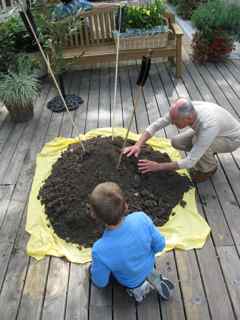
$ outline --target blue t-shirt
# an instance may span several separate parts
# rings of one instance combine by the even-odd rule
[[[163,250],[165,246],[165,239],[154,225],[151,219],[144,212],[135,212],[123,218],[123,220],[119,226],[115,229],[106,229],[102,237],[94,243],[92,250],[92,258],[91,275],[93,283],[99,287],[104,287],[108,284],[111,272],[117,281],[125,287],[132,288],[139,286],[153,270],[155,259],[155,253]]]

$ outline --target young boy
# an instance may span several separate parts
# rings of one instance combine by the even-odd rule
[[[110,280],[111,275],[123,286],[127,288],[128,294],[134,297],[137,302],[141,302],[146,294],[153,289],[157,290],[161,298],[167,300],[170,296],[174,286],[170,281],[155,271],[155,253],[163,250],[165,246],[165,239],[154,225],[151,219],[144,212],[135,212],[125,216],[128,211],[128,206],[124,198],[123,193],[119,186],[115,183],[109,182],[98,184],[90,196],[90,204],[93,215],[104,223],[106,228],[101,238],[94,243],[92,250],[92,263],[90,271],[93,283],[98,287],[106,287]]]

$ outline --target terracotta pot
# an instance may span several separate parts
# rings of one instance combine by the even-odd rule
[[[34,113],[33,108],[33,104],[29,104],[28,106],[19,106],[21,105],[10,106],[6,105],[6,107],[9,112],[11,120],[16,123],[19,123],[28,121],[33,118]]]

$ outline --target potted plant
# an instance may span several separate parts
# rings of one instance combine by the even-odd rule
[[[126,7],[122,9],[122,17],[121,30],[120,34],[116,31],[114,31],[113,35],[116,42],[119,35],[120,49],[150,48],[162,47],[166,46],[168,38],[168,22],[164,15],[165,13],[165,0],[155,0],[154,2],[146,5],[131,5]]]
[[[33,116],[33,102],[39,92],[39,83],[35,76],[34,77],[30,71],[33,67],[29,58],[25,56],[22,56],[17,59],[17,64],[14,70],[11,70],[7,73],[2,73],[0,76],[0,99],[6,107],[10,114],[11,120],[17,123],[20,122],[24,122],[30,120]]]
[[[234,4],[230,5],[221,0],[213,0],[215,1],[210,1],[206,4],[202,5],[193,13],[192,20],[193,24],[197,27],[198,31],[194,35],[192,43],[193,53],[193,59],[198,62],[203,63],[207,61],[218,61],[222,59],[234,49],[234,41],[240,37],[240,8]]]

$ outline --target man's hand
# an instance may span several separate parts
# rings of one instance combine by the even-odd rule
[[[159,163],[154,161],[146,160],[139,160],[138,163],[138,168],[140,172],[144,174],[144,173],[160,171],[175,171],[179,169],[178,165],[176,161],[170,162]]]
[[[141,146],[140,148],[139,146],[135,144],[135,145],[128,147],[124,148],[123,150],[123,154],[124,154],[128,157],[132,156],[133,155],[137,158],[139,155],[141,150]]]
[[[139,160],[138,163],[138,168],[140,172],[144,174],[150,172],[154,172],[162,170],[161,164],[157,162],[148,160]]]

